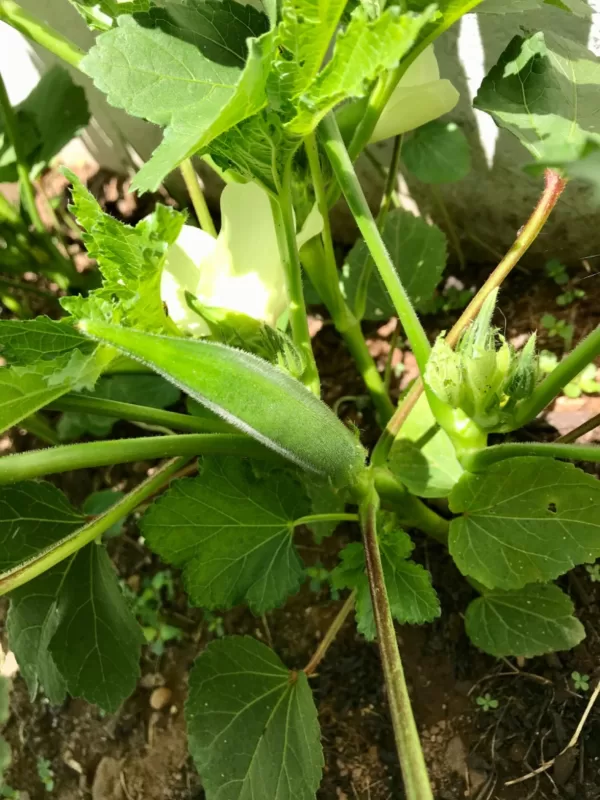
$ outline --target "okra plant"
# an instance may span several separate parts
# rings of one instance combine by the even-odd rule
[[[7,0],[0,0],[1,17],[93,78],[112,105],[165,128],[163,142],[134,178],[137,191],[154,190],[179,165],[189,184],[203,229],[193,227],[184,214],[162,205],[132,228],[107,215],[72,173],[72,209],[104,282],[91,292],[61,299],[65,318],[1,322],[0,430],[24,423],[43,410],[69,413],[82,431],[107,437],[112,419],[129,420],[152,428],[139,438],[88,440],[0,458],[0,592],[10,594],[8,637],[32,694],[41,689],[53,704],[78,695],[113,713],[135,687],[144,635],[123,599],[101,536],[144,503],[141,530],[148,547],[181,571],[191,604],[220,611],[245,603],[256,615],[281,606],[307,577],[294,537],[298,526],[309,526],[318,542],[345,521],[363,534],[340,551],[332,583],[351,592],[308,665],[285,665],[267,645],[248,637],[221,638],[201,652],[191,672],[186,714],[191,749],[208,798],[314,798],[324,763],[310,682],[344,620],[354,609],[359,632],[378,643],[406,795],[411,800],[432,798],[393,623],[426,623],[442,613],[429,573],[411,558],[415,537],[430,536],[445,546],[476,595],[465,611],[465,627],[474,645],[493,655],[530,657],[575,646],[585,635],[568,595],[554,582],[573,567],[600,558],[600,484],[572,462],[600,461],[600,449],[574,444],[582,430],[553,443],[502,442],[501,435],[517,431],[537,416],[600,352],[600,328],[583,340],[546,376],[539,369],[535,332],[518,353],[494,325],[493,313],[503,281],[538,235],[569,180],[597,181],[600,138],[596,123],[600,63],[584,46],[548,31],[520,32],[518,11],[553,4],[563,13],[586,14],[584,0],[402,0],[391,5],[363,0],[285,0],[245,6],[233,0],[139,0],[129,4],[74,2],[100,34],[87,55]],[[474,104],[520,140],[529,154],[528,170],[545,182],[538,204],[508,252],[451,329],[431,343],[416,311],[428,308],[444,268],[446,245],[441,230],[391,205],[403,138],[412,143],[408,164],[426,180],[456,143],[455,127],[433,122],[457,103],[457,91],[439,72],[432,43],[467,12],[513,14],[516,34],[482,83]],[[355,359],[382,428],[381,437],[371,453],[323,402],[307,321],[304,287],[309,279]],[[86,518],[45,475],[145,459],[158,462],[150,477],[98,516]],[[422,374],[395,408],[363,338],[360,320],[384,318],[396,314]],[[396,137],[382,208],[375,220],[355,172],[354,161],[370,142]],[[342,194],[362,234],[344,264],[336,264],[328,209]],[[196,154],[225,178],[218,236],[199,190],[190,160]],[[164,409],[185,395],[188,414]]]

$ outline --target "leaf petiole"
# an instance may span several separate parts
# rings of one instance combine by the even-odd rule
[[[308,525],[319,522],[342,521],[359,522],[359,515],[354,513],[323,513],[308,515],[297,519],[290,523],[290,528],[295,528],[301,525]]]
[[[52,545],[30,561],[17,567],[0,576],[0,596],[1,596],[34,579],[96,539],[122,518],[130,514],[133,510],[165,484],[188,462],[189,456],[172,459],[162,466],[149,478],[111,507],[101,516]]]
[[[468,472],[478,472],[495,463],[510,458],[528,456],[539,456],[577,461],[600,462],[600,446],[557,443],[505,443],[507,444],[494,445],[470,454],[466,454],[462,459],[462,465]]]

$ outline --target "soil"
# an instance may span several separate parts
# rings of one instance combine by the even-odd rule
[[[576,650],[523,662],[489,657],[472,648],[464,632],[463,613],[473,594],[443,547],[416,534],[416,558],[430,569],[443,608],[442,617],[430,626],[397,628],[419,730],[437,799],[524,800],[531,798],[600,799],[600,705],[591,709],[576,746],[559,756],[579,724],[600,671],[600,598],[597,585],[584,568],[575,569],[561,584],[574,598],[588,637]],[[201,780],[188,756],[183,712],[188,671],[196,656],[216,633],[252,635],[270,644],[291,668],[304,667],[344,600],[332,600],[326,587],[314,591],[307,585],[283,607],[258,619],[242,608],[223,614],[221,632],[197,609],[189,608],[177,574],[175,599],[165,603],[165,617],[184,632],[181,641],[169,644],[161,658],[145,651],[138,689],[113,716],[74,698],[53,709],[42,696],[31,701],[22,678],[15,676],[10,719],[5,733],[14,751],[8,782],[28,800],[80,800],[199,800],[204,797]],[[318,707],[326,765],[318,800],[386,800],[403,796],[376,644],[365,643],[348,619],[311,682]],[[586,288],[586,297],[563,310],[555,305],[558,288],[542,275],[542,265],[525,261],[504,286],[501,303],[508,339],[518,342],[539,324],[540,316],[548,311],[575,324],[576,342],[600,322],[600,281],[588,264],[575,264],[570,274]],[[312,323],[325,400],[362,430],[365,443],[374,443],[378,430],[351,359],[334,329],[316,310]],[[141,463],[61,475],[56,481],[76,504],[91,491],[112,486],[126,489],[135,485],[152,465]],[[135,520],[129,522],[122,537],[110,542],[110,552],[120,577],[133,587],[164,566],[138,542]],[[570,430],[600,410],[600,397],[590,396],[574,400],[560,399],[544,421],[519,434],[541,440]],[[124,182],[102,173],[89,182],[107,209],[132,222],[148,212],[152,201],[145,198],[143,209],[126,199]],[[339,548],[358,535],[353,526],[344,526],[318,546],[305,534],[298,543],[307,563],[333,567]],[[367,327],[370,349],[384,368],[394,323]],[[416,374],[413,357],[400,346],[391,362],[404,370],[392,381],[397,395]],[[0,452],[20,451],[40,446],[32,436],[18,431],[0,442]],[[480,285],[491,268],[483,264],[452,276],[466,286]],[[48,758],[55,778],[51,793],[45,789],[37,774],[37,759]],[[441,314],[426,320],[431,335],[449,327],[457,314]],[[167,687],[171,694],[165,706],[156,711],[149,701],[156,687]],[[591,690],[575,692],[571,672],[589,675]],[[553,767],[518,784],[506,785],[556,757]],[[490,693],[499,707],[486,712],[476,702],[477,697]],[[541,345],[560,353],[562,340],[541,335]],[[114,436],[134,435],[138,431],[122,421],[115,426]],[[61,179],[55,177],[49,193],[62,191]],[[0,603],[0,633],[6,609],[5,602]],[[89,268],[80,254],[81,269]],[[598,431],[587,438],[600,440]],[[69,246],[80,248],[74,237]]]

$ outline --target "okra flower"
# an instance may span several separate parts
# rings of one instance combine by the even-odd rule
[[[409,67],[397,85],[376,125],[370,141],[375,142],[415,129],[435,119],[452,110],[458,102],[459,93],[448,79],[441,79],[438,65],[433,46],[429,45]]]
[[[177,240],[168,250],[161,282],[161,296],[170,317],[182,331],[197,337],[210,334],[209,325],[190,308],[186,299],[186,291],[195,296],[201,305],[231,310],[265,322],[274,327],[288,304],[284,268],[280,259],[275,225],[268,196],[256,183],[226,185],[221,197],[222,226],[217,239],[194,226],[184,226]],[[322,219],[315,207],[297,237],[298,247],[322,231]]]

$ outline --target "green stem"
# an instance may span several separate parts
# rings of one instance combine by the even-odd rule
[[[600,354],[600,326],[599,326],[557,365],[535,389],[531,396],[517,408],[515,423],[515,428],[520,427],[536,417],[561,391],[574,378],[590,363]]]
[[[430,33],[417,43],[397,67],[380,78],[370,96],[364,116],[354,132],[348,148],[350,158],[354,161],[368,143],[382,113],[397,85],[410,66],[426,48],[465,14],[471,11],[484,0],[465,0],[460,4],[455,4],[452,10],[443,12],[440,19],[434,26],[430,26]]]
[[[376,222],[379,230],[382,233],[396,186],[403,136],[395,136],[393,151],[388,170],[381,203]],[[368,292],[373,266],[373,260],[365,260],[358,282],[354,306],[355,315],[359,320],[363,318],[366,310]]]
[[[204,195],[201,186],[200,181],[192,162],[191,157],[183,161],[180,165],[180,170],[182,175],[199,223],[202,229],[212,236],[216,238],[217,232]]]
[[[320,127],[323,144],[339,184],[390,296],[410,343],[420,370],[423,375],[430,351],[430,346],[425,332],[396,271],[383,241],[354,170],[351,159],[347,151],[334,116],[330,113],[323,121]]]
[[[212,419],[177,413],[147,406],[143,406],[79,394],[67,394],[45,407],[49,410],[71,411],[94,414],[141,423],[145,423],[163,426],[171,429],[196,433],[224,433],[233,431],[231,426],[216,417]]]
[[[342,336],[353,357],[381,420],[384,425],[393,413],[393,406],[365,341],[359,321],[355,318],[347,304],[341,291],[331,232],[328,207],[317,144],[315,136],[311,135],[305,141],[305,147],[309,163],[318,208],[323,219],[322,245],[315,237],[303,246],[301,254],[303,264],[332,317],[335,327]]]
[[[10,203],[4,195],[0,191],[0,221],[4,220],[18,226],[20,225],[20,216],[17,208]]]
[[[85,53],[72,42],[36,17],[23,9],[12,0],[0,0],[0,20],[7,23],[33,42],[40,45],[72,66],[79,68],[79,63]]]
[[[403,775],[406,800],[434,800],[409,696],[387,593],[376,531],[376,518],[378,503],[377,495],[373,489],[361,508],[361,515],[366,566],[369,583],[389,706],[395,737],[397,752]]]
[[[451,346],[455,346],[466,327],[474,320],[490,293],[500,287],[511,271],[538,236],[565,188],[567,182],[553,170],[545,170],[545,188],[535,209],[527,222],[520,231],[513,245],[480,289],[447,335],[446,340]],[[419,377],[388,423],[375,449],[373,460],[378,465],[384,462],[393,442],[424,389],[423,381]],[[427,398],[431,400],[430,393]]]
[[[0,108],[7,136],[14,148],[20,188],[25,208],[35,229],[38,233],[45,234],[45,229],[36,205],[34,189],[30,179],[29,168],[24,154],[22,150],[22,139],[18,129],[16,118],[7,93],[5,83],[0,73]]]
[[[323,513],[304,516],[290,523],[290,527],[293,528],[303,525],[310,525],[311,523],[322,522],[348,521],[355,522],[359,521],[359,517],[358,514],[352,513]]]
[[[347,618],[354,608],[357,591],[353,590],[334,619],[332,623],[326,632],[313,655],[303,671],[307,677],[313,675],[339,632],[343,626]]]
[[[55,431],[41,414],[35,414],[21,421],[19,425],[42,441],[50,445],[60,445],[60,439]]]
[[[20,453],[0,458],[0,485],[78,469],[178,456],[215,455],[231,455],[243,457],[252,457],[270,460],[274,458],[280,464],[282,458],[245,435],[215,434],[182,434],[130,439],[124,439],[66,445],[45,450]]]
[[[442,544],[447,545],[449,532],[449,522],[427,506],[418,498],[410,494],[404,485],[399,482],[388,469],[379,467],[373,470],[376,491],[384,504],[396,513],[399,521],[407,527],[412,527],[416,528]]]
[[[307,360],[302,382],[318,396],[320,395],[320,385],[319,376],[312,348],[302,282],[301,265],[297,245],[291,190],[291,162],[286,168],[278,200],[270,199],[272,207],[281,259],[285,270],[287,291],[289,303],[289,316],[293,340]]]
[[[0,576],[0,596],[32,580],[95,540],[117,522],[127,516],[146,499],[151,496],[166,483],[185,465],[189,457],[175,458],[161,467],[149,478],[105,512],[91,522],[55,543],[24,565],[19,566],[13,570]]]
[[[397,321],[388,346],[390,347],[386,361],[384,373],[384,385],[387,393],[390,389],[394,354],[398,344],[400,329],[400,323]]]
[[[462,460],[462,465],[467,471],[474,472],[481,471],[492,464],[512,457],[538,456],[577,461],[586,461],[596,463],[600,462],[600,446],[554,443],[507,443],[488,447],[479,451],[465,455]]]

